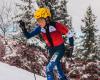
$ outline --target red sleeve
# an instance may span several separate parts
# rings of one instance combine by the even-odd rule
[[[69,30],[68,31],[68,26],[66,26],[58,22],[56,22],[56,28],[60,33],[64,35],[67,34]]]

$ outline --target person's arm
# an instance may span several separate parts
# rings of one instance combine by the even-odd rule
[[[73,47],[74,45],[74,41],[73,32],[72,34],[68,28],[68,26],[66,26],[58,22],[56,22],[56,28],[61,34],[66,35],[67,35],[67,36],[69,40],[69,45]]]
[[[31,32],[26,32],[28,31],[24,32],[23,32],[27,39],[28,39],[40,33],[41,28],[39,26],[37,27]]]
[[[68,39],[69,41],[69,45],[72,47],[74,47],[74,34],[73,33],[69,31],[67,34]]]
[[[20,23],[19,27],[22,29],[23,33],[25,36],[25,37],[29,39],[30,38],[40,33],[41,28],[38,26],[31,32],[28,32],[26,28],[25,27],[25,21],[24,23],[21,19],[19,22]]]

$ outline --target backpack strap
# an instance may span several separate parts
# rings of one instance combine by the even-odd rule
[[[52,48],[53,46],[54,48],[53,40],[52,42],[52,37],[50,36],[49,27],[51,25],[55,27],[56,23],[57,22],[50,22],[50,24],[48,25],[46,25],[45,29],[46,31],[46,35],[49,42]]]

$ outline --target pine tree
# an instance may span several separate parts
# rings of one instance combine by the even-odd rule
[[[100,34],[98,37],[98,43],[97,41],[98,45],[98,52],[100,52]]]
[[[82,19],[83,24],[84,22],[84,26],[81,26],[81,30],[83,34],[82,38],[83,40],[82,39],[83,44],[82,42],[83,49],[83,53],[86,59],[87,59],[90,54],[92,53],[96,54],[97,49],[96,38],[96,33],[97,31],[95,23],[96,19],[96,17],[93,13],[90,5],[87,9],[86,14],[84,18],[85,19]]]
[[[99,57],[100,53],[100,35],[96,35],[98,36],[97,39],[98,37],[97,42],[97,46],[98,50],[97,51],[98,58],[100,61],[100,55]]]

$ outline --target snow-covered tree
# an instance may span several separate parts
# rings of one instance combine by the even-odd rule
[[[98,51],[100,51],[100,35],[98,35],[98,42],[97,40],[98,47]]]
[[[0,14],[0,36],[1,34],[4,38],[5,44],[7,44],[7,38],[9,30],[10,24],[11,26],[11,20],[10,22],[12,14],[12,10],[11,5],[6,2],[5,1],[1,7]]]
[[[89,55],[90,55],[94,53],[95,55],[97,51],[96,37],[96,33],[97,31],[95,23],[96,19],[96,17],[93,13],[90,5],[87,9],[86,14],[84,18],[83,20],[82,18],[82,22],[85,24],[82,26],[81,25],[81,30],[83,34],[82,37],[82,42],[83,52],[82,52],[84,55],[86,59]]]
[[[100,35],[97,35],[97,39],[98,37],[97,42],[97,46],[98,50],[97,51],[99,61],[100,59],[100,55],[99,57],[100,53]]]
[[[5,54],[5,45],[3,43],[3,36],[0,35],[0,60],[1,62]]]
[[[5,55],[3,58],[3,60],[7,63],[21,68],[25,69],[34,73],[36,73],[43,76],[46,76],[44,67],[46,66],[47,60],[47,56],[48,58],[46,51],[42,49],[40,48],[42,47],[38,47],[38,48],[34,45],[28,45],[22,43],[22,42],[20,43],[16,43],[18,44],[14,45],[13,50],[15,51],[11,54]]]
[[[2,2],[3,5],[1,6],[0,13],[0,35],[4,36],[3,37],[3,44],[5,47],[5,52],[3,54],[7,53],[6,52],[6,48],[8,47],[11,49],[8,51],[12,50],[10,45],[9,44],[10,41],[9,40],[10,36],[12,36],[12,34],[9,34],[12,29],[13,22],[12,21],[12,16],[14,15],[13,11],[14,13],[14,6],[10,4],[12,4],[14,3],[10,1],[9,3],[5,1],[6,2]],[[13,8],[12,9],[12,7],[13,7]],[[1,40],[1,39],[0,38],[0,40]]]

